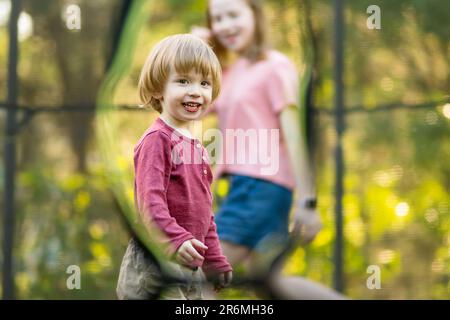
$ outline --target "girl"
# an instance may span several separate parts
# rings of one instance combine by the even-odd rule
[[[217,113],[221,133],[227,132],[222,149],[225,158],[217,163],[215,177],[228,176],[230,180],[229,192],[216,215],[217,227],[223,250],[232,265],[242,262],[254,251],[259,252],[267,250],[267,244],[286,240],[288,235],[288,220],[295,189],[297,193],[295,214],[302,222],[304,228],[303,239],[310,242],[321,228],[320,219],[315,209],[315,190],[305,147],[298,122],[298,76],[294,64],[281,52],[267,48],[265,26],[261,0],[208,0],[208,28],[193,28],[192,32],[212,44],[224,70],[222,90],[212,109]],[[289,279],[278,277],[274,283],[280,295],[297,298],[338,298],[337,294],[303,279]],[[256,152],[259,156],[268,150],[271,170],[267,170],[267,160],[247,161]],[[243,143],[243,132],[246,138],[259,135],[253,142]],[[234,139],[228,139],[228,132],[234,132]],[[275,141],[269,147],[260,142]],[[240,145],[239,151],[234,148]]]

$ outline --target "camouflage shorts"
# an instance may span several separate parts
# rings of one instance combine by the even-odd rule
[[[136,239],[132,238],[129,242],[128,246],[122,261],[116,292],[119,299],[124,300],[144,300],[155,299],[158,295],[158,288],[162,285],[161,275],[156,264],[152,260],[148,253]],[[203,299],[202,285],[206,279],[201,269],[194,271],[172,262],[168,262],[167,267],[171,270],[166,270],[171,274],[188,280],[187,285],[164,285],[161,293],[158,299],[177,300],[196,300]]]

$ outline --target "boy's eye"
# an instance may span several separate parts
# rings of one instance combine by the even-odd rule
[[[203,86],[209,86],[212,84],[208,81],[202,81],[201,84]]]
[[[181,84],[187,84],[188,82],[188,80],[186,79],[178,79],[177,82]]]

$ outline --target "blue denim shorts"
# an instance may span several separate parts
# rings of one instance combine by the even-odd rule
[[[259,251],[262,247],[262,243],[276,239],[283,242],[287,240],[288,236],[288,230],[289,214],[291,207],[293,194],[291,190],[271,182],[246,176],[236,175],[229,175],[230,181],[229,191],[226,197],[221,204],[215,217],[219,238],[237,245],[242,245]]]

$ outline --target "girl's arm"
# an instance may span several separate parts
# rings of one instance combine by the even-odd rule
[[[285,140],[288,150],[295,176],[297,193],[295,197],[296,201],[295,205],[296,209],[296,219],[299,219],[303,228],[303,240],[307,242],[312,241],[322,227],[320,218],[315,209],[305,207],[305,201],[316,197],[315,183],[303,132],[300,128],[299,121],[299,108],[292,104],[283,109],[280,114],[280,123],[284,140]]]

